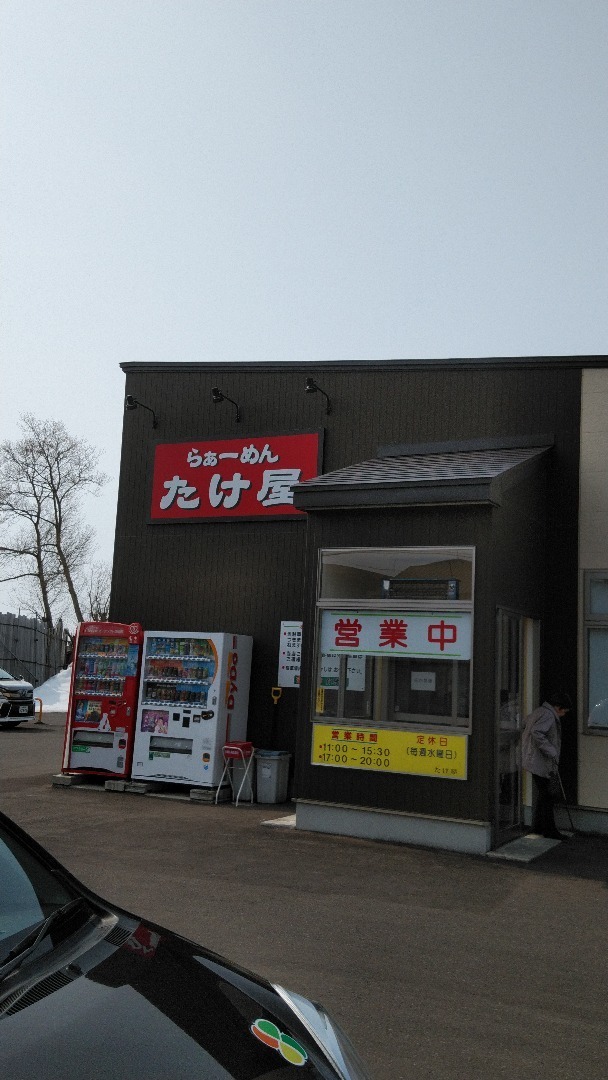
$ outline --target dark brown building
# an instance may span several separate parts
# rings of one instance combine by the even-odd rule
[[[293,789],[300,827],[403,840],[468,851],[485,851],[523,830],[531,799],[519,766],[518,734],[522,718],[551,686],[577,693],[579,636],[579,469],[582,373],[605,367],[605,358],[505,358],[501,359],[308,364],[124,364],[127,394],[156,413],[158,427],[143,408],[125,413],[117,520],[111,619],[140,622],[146,629],[220,631],[252,635],[254,642],[248,735],[256,746],[289,750],[294,762]],[[301,682],[272,698],[278,679],[281,623],[303,623]],[[573,799],[577,789],[577,739],[574,725],[565,734],[563,778]],[[297,668],[295,645],[288,670]]]

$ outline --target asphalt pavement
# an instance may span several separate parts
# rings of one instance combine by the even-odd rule
[[[272,980],[322,1002],[351,1035],[375,1080],[468,1080],[507,1077],[514,1080],[604,1080],[607,1070],[608,1022],[606,999],[608,840],[578,836],[526,864],[301,832],[282,824],[293,812],[293,806],[206,805],[178,799],[109,792],[91,785],[62,789],[50,783],[60,766],[64,718],[47,714],[44,723],[0,732],[0,809],[14,818],[89,886],[130,910],[172,928]]]

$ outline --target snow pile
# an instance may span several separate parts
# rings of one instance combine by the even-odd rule
[[[71,676],[71,666],[61,671],[34,690],[34,698],[42,698],[43,708],[48,712],[67,712],[68,707]]]

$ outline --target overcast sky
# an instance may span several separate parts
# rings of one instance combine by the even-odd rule
[[[99,558],[111,559],[124,391],[120,361],[305,360],[607,353],[608,5],[600,0],[35,0],[0,0],[1,157],[0,200],[2,403],[1,437],[16,438],[20,413],[58,419],[99,448],[101,465],[112,477],[104,496],[86,508],[99,537]],[[0,609],[16,610],[2,590]]]

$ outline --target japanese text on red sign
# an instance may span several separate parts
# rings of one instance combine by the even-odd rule
[[[318,434],[305,435],[175,444],[161,444],[156,448],[151,515],[152,520],[199,519],[230,517],[256,517],[293,516],[302,513],[293,506],[293,487],[298,483],[314,476],[318,470]]]

